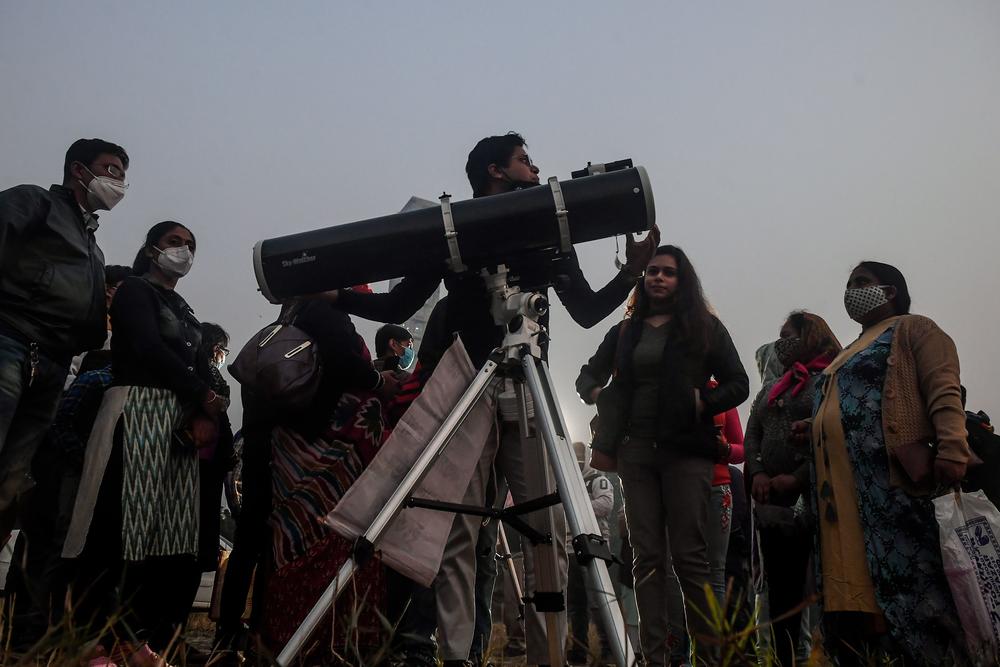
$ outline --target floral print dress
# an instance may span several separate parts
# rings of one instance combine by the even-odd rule
[[[962,631],[943,570],[938,531],[931,498],[910,496],[900,489],[890,487],[888,459],[882,424],[882,395],[894,328],[889,328],[867,348],[854,355],[836,374],[845,444],[854,472],[867,563],[874,586],[875,598],[887,621],[892,642],[898,652],[918,664],[942,665],[961,661]]]

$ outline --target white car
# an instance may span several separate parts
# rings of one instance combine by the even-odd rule
[[[206,611],[210,609],[212,601],[216,572],[203,572],[201,576],[201,581],[193,605],[192,611]],[[220,549],[225,552],[231,552],[233,544],[224,537],[220,535],[219,540]]]

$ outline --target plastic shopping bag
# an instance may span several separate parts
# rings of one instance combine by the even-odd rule
[[[982,492],[964,493],[957,491],[934,499],[935,514],[939,527],[944,569],[965,634],[970,653],[978,664],[996,664],[997,647],[1000,643],[1000,520],[1000,513]]]

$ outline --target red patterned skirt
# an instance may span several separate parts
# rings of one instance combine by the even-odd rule
[[[343,394],[327,428],[317,437],[307,439],[289,428],[279,427],[272,432],[272,467],[274,507],[270,521],[273,535],[275,571],[269,576],[264,613],[261,620],[261,636],[268,648],[277,651],[288,641],[324,590],[351,555],[352,544],[334,533],[323,520],[372,459],[388,435],[383,407],[378,398],[371,394]],[[341,660],[349,664],[364,664],[363,657],[382,644],[383,625],[379,613],[385,602],[385,582],[380,560],[374,558],[355,575],[350,589],[343,594],[309,643],[315,660]]]

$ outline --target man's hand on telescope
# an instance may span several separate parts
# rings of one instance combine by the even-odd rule
[[[660,234],[658,227],[654,224],[645,239],[636,242],[634,235],[627,234],[625,271],[637,278],[642,274],[655,252],[659,244]]]

